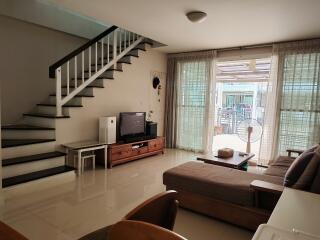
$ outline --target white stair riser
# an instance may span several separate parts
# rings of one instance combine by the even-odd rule
[[[55,137],[55,131],[53,130],[2,130],[2,138],[7,139],[54,139]]]
[[[49,177],[43,178],[25,183],[20,184],[5,188],[3,190],[4,195],[6,199],[9,199],[18,196],[26,194],[29,194],[36,191],[41,191],[57,186],[63,185],[64,187],[66,183],[68,183],[73,182],[76,178],[76,176],[75,171],[69,171],[71,172],[62,173],[54,175]]]
[[[76,97],[72,99],[68,102],[66,103],[69,105],[82,105],[82,98],[80,97]],[[51,96],[43,103],[56,104],[56,98],[55,96]]]
[[[51,142],[41,143],[25,145],[21,146],[12,147],[6,148],[2,148],[2,159],[12,158],[38,154],[55,151],[55,148],[56,142],[54,141]]]
[[[33,113],[38,113],[51,115],[55,115],[56,113],[56,106],[37,106],[33,111]],[[63,107],[62,110],[62,114],[65,116],[69,116],[69,108],[67,107]]]
[[[56,119],[52,118],[46,118],[30,116],[24,116],[22,122],[22,123],[37,126],[46,127],[50,127],[55,128],[55,123]]]
[[[65,158],[63,155],[62,157],[52,158],[44,160],[30,162],[12,165],[8,166],[4,166],[2,169],[2,177],[5,178],[12,177],[20,175],[38,171],[61,166],[65,165]]]

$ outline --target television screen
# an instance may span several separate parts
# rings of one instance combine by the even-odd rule
[[[141,136],[145,135],[146,121],[146,113],[144,112],[122,112],[124,113],[120,113],[120,137],[122,138],[127,136],[128,137]]]

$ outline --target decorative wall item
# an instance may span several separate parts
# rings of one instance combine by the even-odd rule
[[[159,103],[160,101],[161,90],[162,88],[161,81],[165,79],[165,75],[167,75],[163,72],[152,71],[151,73],[152,85],[155,90],[157,90],[158,100]]]

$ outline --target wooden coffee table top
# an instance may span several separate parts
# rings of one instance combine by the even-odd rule
[[[255,156],[256,155],[251,153],[243,156],[241,156],[238,154],[242,152],[235,151],[233,157],[229,158],[219,158],[216,154],[206,155],[201,156],[197,157],[197,160],[200,160],[205,162],[206,163],[223,166],[232,168],[241,169],[241,165],[242,166],[248,162],[251,158]]]

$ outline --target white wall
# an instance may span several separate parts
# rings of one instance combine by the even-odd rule
[[[118,116],[119,112],[128,111],[143,111],[147,112],[151,110],[155,111],[152,117],[153,121],[158,122],[158,135],[163,135],[164,110],[165,94],[165,76],[167,59],[165,54],[151,49],[145,52],[140,51],[139,58],[134,58],[131,65],[124,65],[123,72],[116,73],[115,80],[105,80],[105,89],[95,89],[94,92],[95,97],[91,99],[84,99],[83,103],[84,107],[79,109],[71,109],[71,119],[59,119],[56,124],[57,142],[62,143],[91,139],[98,139],[98,120],[100,116]],[[154,73],[161,75],[161,81],[162,89],[159,97],[156,89],[152,88],[152,78]]]
[[[49,79],[48,74],[48,69],[50,65],[84,43],[87,40],[69,35],[65,33],[53,30],[0,15],[0,27],[1,31],[0,44],[1,48],[0,63],[0,77],[2,85],[1,93],[2,101],[1,116],[2,124],[14,123],[20,118],[22,113],[30,111],[36,104],[45,99],[54,88],[54,79]]]

